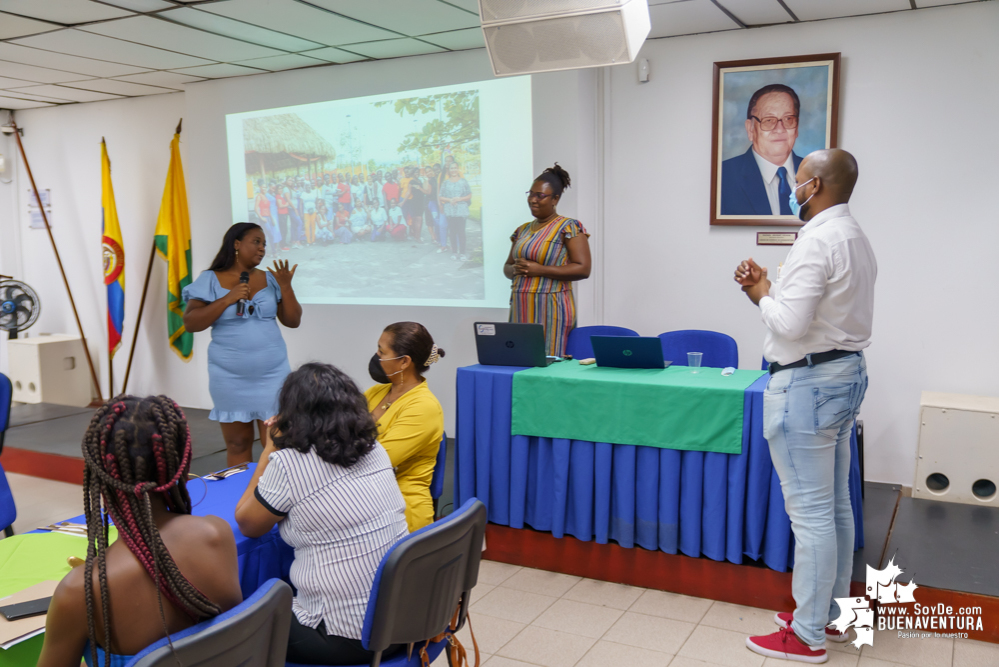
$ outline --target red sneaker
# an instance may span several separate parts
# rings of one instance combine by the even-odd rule
[[[826,639],[838,643],[844,643],[849,641],[849,634],[846,632],[840,632],[827,625],[825,629]],[[783,612],[778,612],[774,618],[775,622],[778,626],[790,628],[793,617],[793,613]]]
[[[770,635],[747,637],[746,642],[747,647],[755,653],[769,657],[816,664],[824,663],[829,659],[825,647],[810,647],[801,642],[790,628],[784,628]]]

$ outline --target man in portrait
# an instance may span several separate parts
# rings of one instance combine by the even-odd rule
[[[791,87],[781,84],[770,84],[759,89],[750,97],[745,125],[748,138],[752,145],[745,153],[723,161],[721,180],[721,215],[791,215],[789,199],[795,185],[795,174],[802,158],[792,151],[798,135],[800,103],[797,93]]]

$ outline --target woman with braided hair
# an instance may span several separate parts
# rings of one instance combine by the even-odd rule
[[[437,346],[428,330],[421,324],[414,322],[397,322],[386,327],[379,339],[376,353],[369,362],[369,375],[377,383],[365,392],[368,408],[377,424],[379,442],[386,450],[396,473],[396,479],[406,502],[406,519],[411,532],[430,524],[434,519],[434,509],[430,491],[436,460],[444,430],[443,411],[438,400],[429,388],[423,375],[432,365],[445,356],[445,351]]]
[[[166,396],[145,397],[121,396],[106,402],[94,415],[83,441],[84,473],[84,502],[89,544],[85,565],[72,570],[58,585],[48,611],[45,640],[38,665],[45,667],[78,667],[82,655],[89,665],[116,666],[159,639],[230,609],[241,602],[235,541],[228,523],[215,516],[193,517],[186,483],[191,457],[191,438],[182,410]],[[118,531],[118,541],[108,545],[109,517]]]
[[[557,213],[556,205],[571,182],[567,171],[556,163],[553,167],[547,168],[536,178],[527,194],[527,203],[535,220],[518,226],[511,237],[512,247],[504,267],[504,275],[512,281],[510,308],[510,322],[541,323],[545,331],[547,356],[564,356],[569,333],[577,324],[572,282],[589,278],[591,259],[587,232],[579,221]]]

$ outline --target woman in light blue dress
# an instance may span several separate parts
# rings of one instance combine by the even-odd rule
[[[208,350],[209,388],[213,403],[210,419],[220,422],[227,449],[227,463],[231,466],[252,460],[253,426],[256,421],[262,443],[266,446],[268,437],[263,423],[277,413],[278,392],[290,370],[286,347],[277,322],[294,329],[300,325],[302,312],[291,285],[297,264],[289,270],[287,261],[277,261],[265,272],[255,268],[263,261],[266,245],[265,235],[260,226],[252,223],[238,223],[229,228],[212,266],[183,290],[182,298],[187,302],[183,323],[188,331],[197,332],[212,328],[212,340]],[[238,302],[245,299],[243,315],[238,314]],[[242,272],[248,273],[249,283],[240,283]]]

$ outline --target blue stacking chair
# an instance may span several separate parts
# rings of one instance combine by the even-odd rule
[[[433,500],[434,516],[437,517],[438,506],[438,502],[443,492],[446,469],[447,447],[447,438],[446,433],[444,433],[440,444],[430,488],[430,493]]]
[[[738,349],[736,341],[731,337],[723,333],[700,330],[682,330],[663,333],[658,336],[661,341],[665,360],[673,361],[673,365],[687,366],[687,352],[703,352],[702,366],[714,368],[738,367]]]
[[[567,338],[566,354],[578,360],[592,358],[594,354],[590,338],[595,335],[600,336],[640,336],[636,331],[624,327],[598,325],[574,328]]]
[[[370,667],[415,667],[420,664],[420,651],[429,639],[441,634],[450,624],[456,609],[459,613],[456,631],[464,625],[470,601],[470,592],[477,582],[486,520],[486,506],[476,498],[470,498],[460,509],[444,518],[408,535],[394,545],[383,558],[375,575],[363,625],[361,642],[367,650],[375,652]],[[449,642],[445,639],[426,647],[431,664]],[[412,653],[404,647],[382,663],[381,655],[390,645],[412,645]],[[286,667],[306,667],[288,661]]]
[[[270,579],[242,603],[218,616],[171,635],[173,651],[165,637],[134,656],[124,667],[173,667],[179,663],[187,667],[207,666],[222,667],[280,667],[285,664],[292,611],[292,591],[290,586],[279,579]]]
[[[11,490],[2,465],[0,465],[0,526],[7,537],[14,535],[12,525],[17,517],[16,508]],[[12,400],[12,384],[7,376],[0,372],[0,453],[2,453],[5,434],[9,424],[10,411]]]

